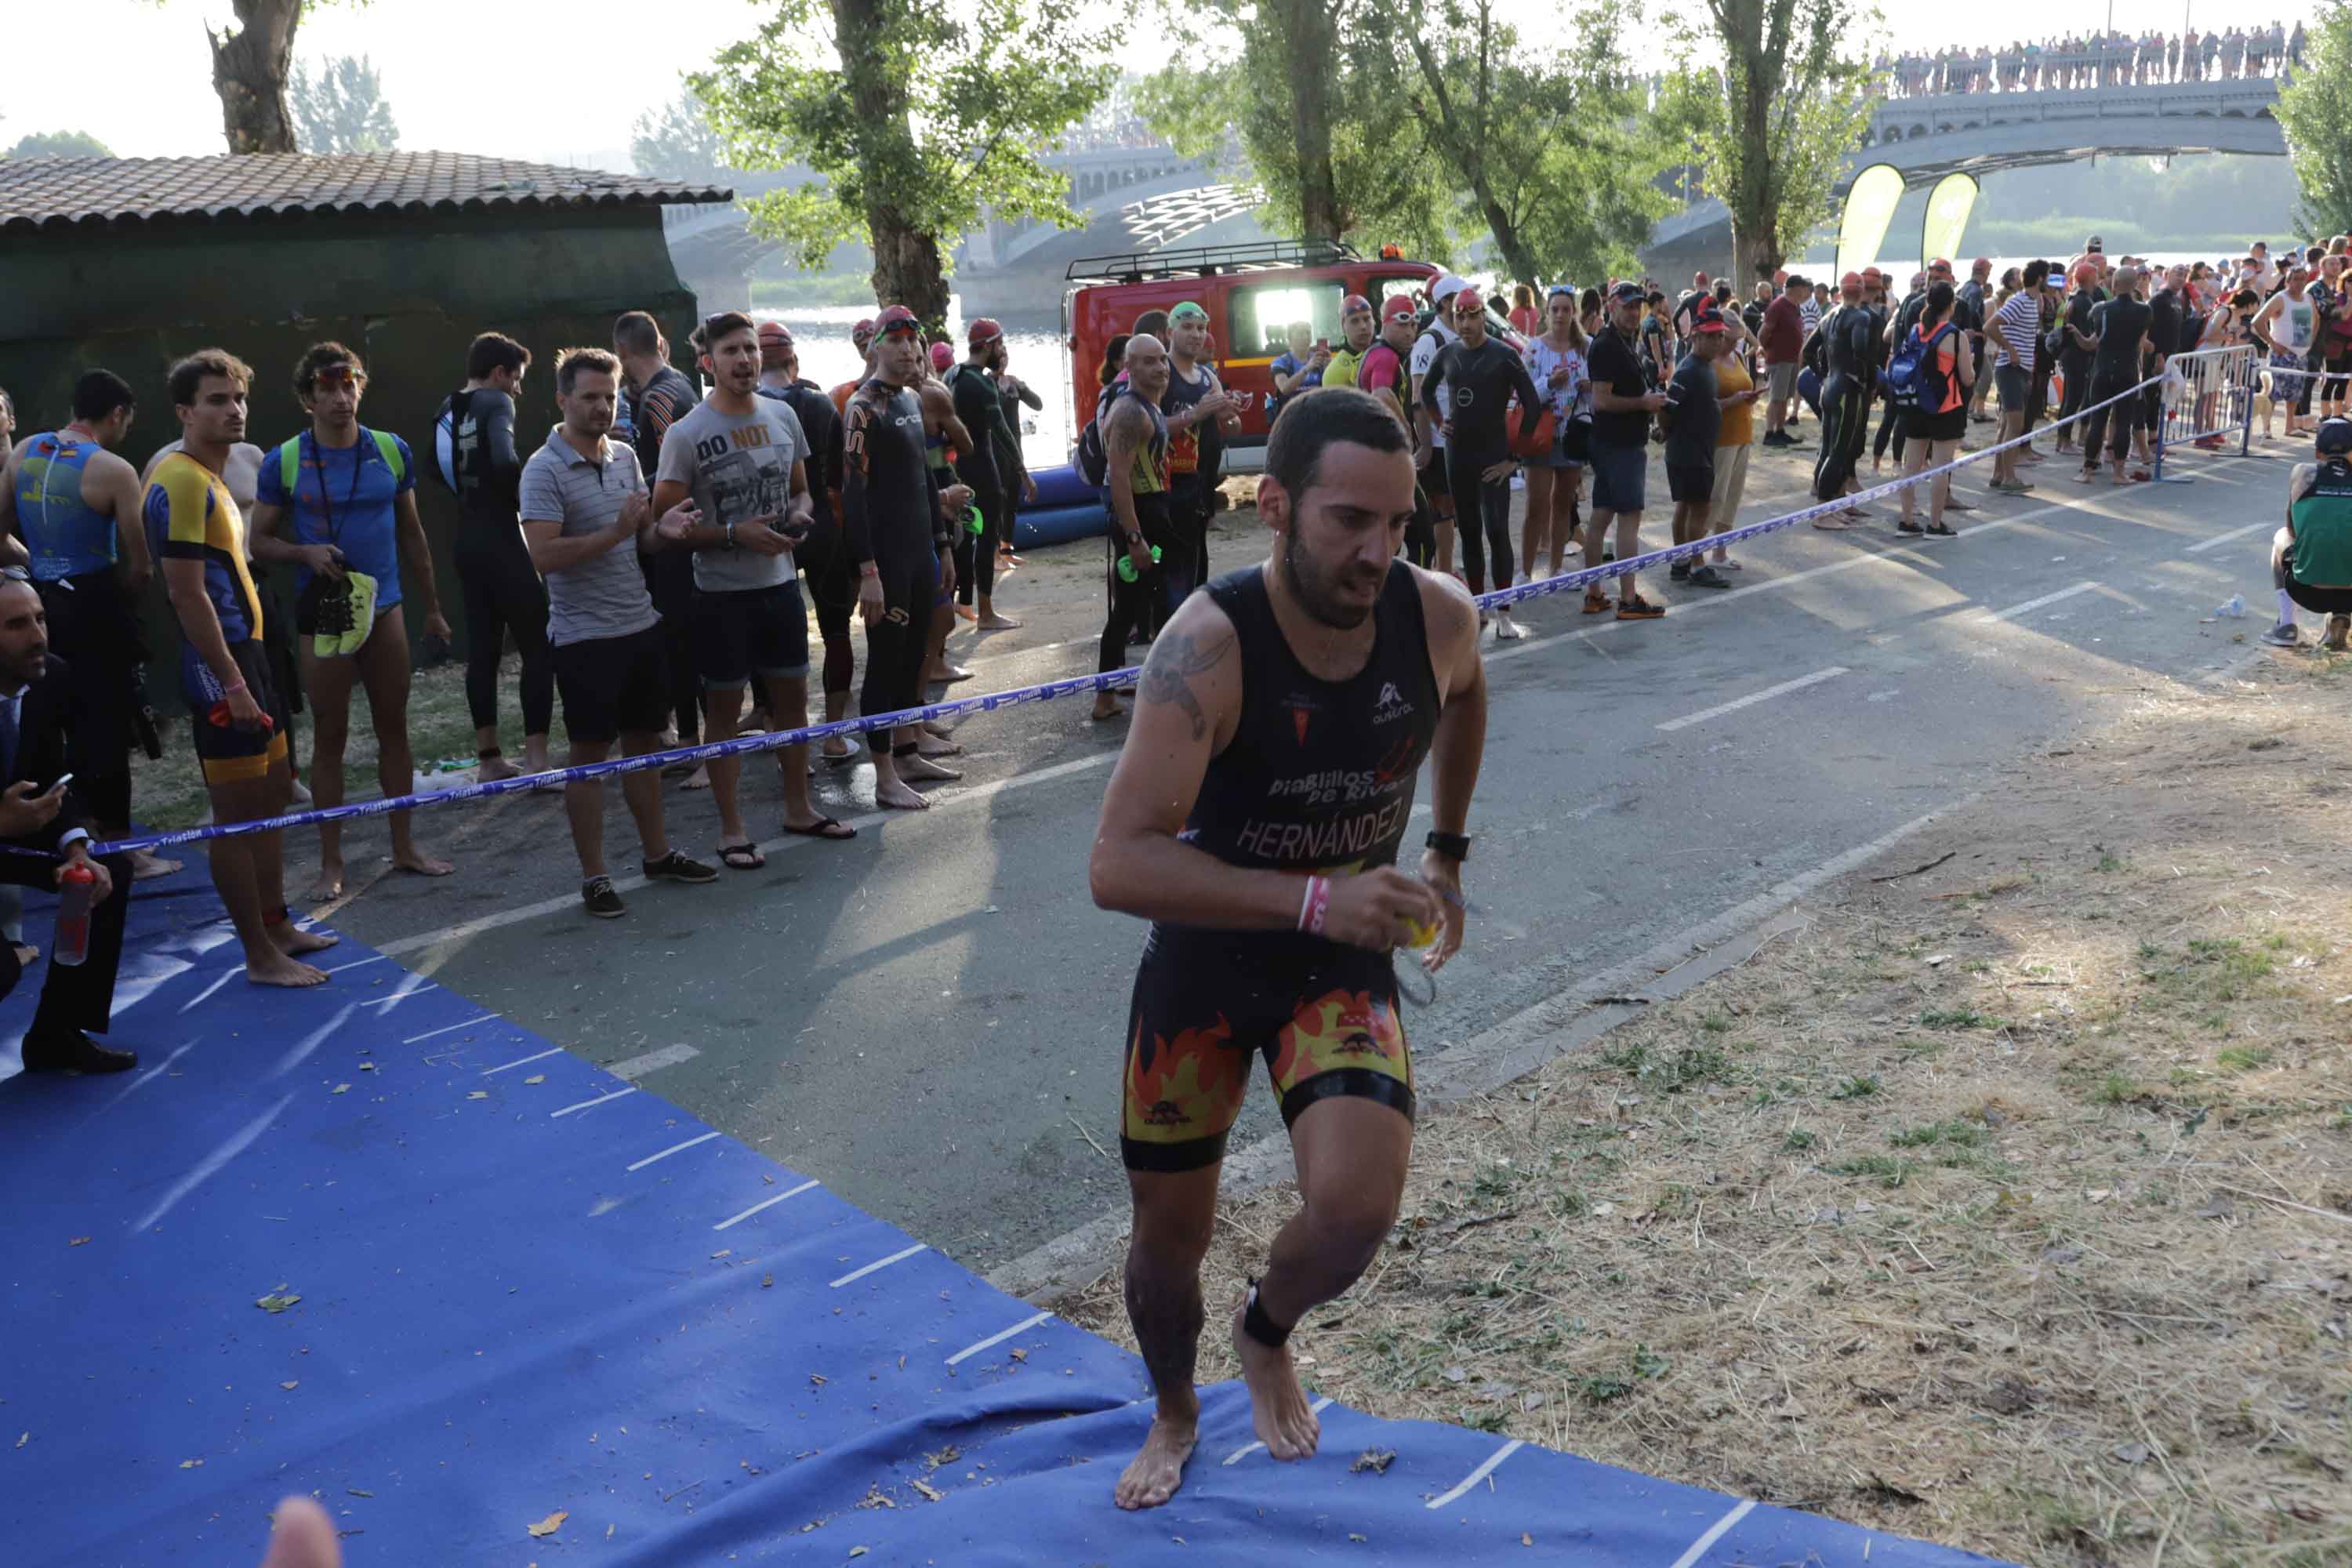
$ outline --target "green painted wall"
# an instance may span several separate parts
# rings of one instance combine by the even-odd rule
[[[612,320],[625,310],[651,310],[677,345],[695,325],[695,303],[672,266],[656,206],[642,205],[579,210],[273,217],[9,236],[0,249],[0,383],[14,397],[20,436],[65,422],[72,384],[85,370],[103,366],[127,378],[142,399],[123,454],[137,464],[180,434],[164,381],[171,363],[192,349],[218,343],[256,367],[248,437],[267,448],[308,425],[290,385],[294,363],[311,342],[336,338],[360,352],[371,374],[362,421],[407,439],[422,466],[430,461],[432,415],[463,378],[465,349],[479,331],[500,330],[526,344],[535,358],[519,410],[518,446],[534,450],[555,421],[552,363],[562,347],[610,344]],[[448,545],[456,508],[436,480],[420,476],[419,504],[435,551],[445,613],[466,638]],[[176,638],[158,589],[150,609],[151,647],[175,658]],[[176,696],[176,680],[161,672],[149,685],[159,704]],[[404,594],[413,640],[421,638],[422,599]]]

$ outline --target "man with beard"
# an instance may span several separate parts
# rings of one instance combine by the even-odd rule
[[[761,372],[758,395],[783,403],[800,421],[809,447],[808,488],[812,509],[812,529],[793,552],[806,583],[806,593],[823,643],[822,685],[825,722],[836,722],[845,715],[856,658],[849,636],[853,594],[842,541],[839,507],[842,461],[842,432],[839,409],[823,388],[801,376],[795,340],[783,322],[764,321],[759,328]],[[836,735],[824,741],[820,754],[831,764],[845,763],[856,753],[847,738]]]
[[[1874,314],[1864,301],[1864,279],[1850,271],[1841,279],[1839,305],[1823,317],[1814,334],[1817,346],[1806,357],[1822,359],[1822,444],[1815,467],[1813,492],[1817,500],[1826,502],[1853,492],[1856,487],[1855,468],[1866,437],[1872,369],[1878,326]],[[1843,512],[1814,519],[1814,527],[1833,530],[1847,527],[1844,519],[1866,516],[1860,509],[1849,507]]]
[[[996,321],[983,317],[970,323],[967,359],[950,373],[948,383],[956,414],[975,444],[971,452],[959,451],[954,464],[958,479],[972,491],[982,526],[977,532],[959,519],[956,549],[957,602],[982,631],[1018,628],[1020,622],[997,614],[992,602],[998,541],[1003,535],[1011,488],[999,464],[1002,452],[1011,437],[1005,426],[1003,400],[996,380],[1005,363],[1005,332]]]
[[[1415,500],[1407,434],[1382,404],[1346,387],[1306,397],[1273,427],[1256,504],[1276,539],[1268,562],[1223,577],[1186,601],[1156,640],[1141,678],[1132,731],[1108,789],[1088,872],[1097,904],[1153,921],[1133,992],[1123,1079],[1121,1147],[1134,1208],[1124,1296],[1158,1399],[1149,1435],[1114,1489],[1120,1508],[1159,1507],[1174,1496],[1199,1434],[1194,1364],[1205,1312],[1198,1272],[1213,1235],[1220,1164],[1257,1054],[1266,1055],[1296,1153],[1303,1207],[1275,1237],[1266,1272],[1231,1310],[1231,1342],[1251,1396],[1255,1431],[1277,1462],[1311,1457],[1320,1435],[1286,1342],[1307,1315],[1359,1279],[1394,1223],[1409,1160],[1414,1095],[1391,956],[1397,946],[1425,945],[1431,971],[1459,951],[1465,907],[1458,887],[1486,718],[1475,606],[1462,586],[1396,558]],[[1432,763],[1433,826],[1415,877],[1396,868],[1423,758]]]

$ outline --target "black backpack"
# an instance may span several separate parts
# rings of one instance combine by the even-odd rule
[[[1079,433],[1074,456],[1074,464],[1089,485],[1098,489],[1107,484],[1108,456],[1100,426],[1111,404],[1126,389],[1123,384],[1115,383],[1099,393],[1095,415]]]

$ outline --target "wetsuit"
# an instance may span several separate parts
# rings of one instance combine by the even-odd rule
[[[979,509],[984,530],[976,535],[963,521],[957,523],[955,554],[957,601],[967,605],[992,595],[998,538],[1003,537],[1006,487],[997,456],[1003,438],[1003,405],[992,375],[966,363],[954,368],[948,380],[957,415],[976,445],[974,453],[959,454],[954,466],[957,478],[972,490],[971,504]]]
[[[1458,338],[1440,351],[1423,384],[1423,403],[1433,416],[1450,419],[1445,452],[1449,489],[1460,506],[1474,495],[1484,527],[1485,542],[1494,552],[1496,587],[1510,586],[1515,563],[1509,538],[1510,479],[1484,479],[1483,470],[1511,457],[1507,427],[1510,397],[1518,397],[1521,439],[1532,435],[1545,405],[1518,353],[1491,335],[1475,349]],[[1460,534],[1466,580],[1474,594],[1486,591],[1486,553],[1477,526],[1462,526]],[[1446,405],[1439,402],[1441,384],[1446,393]]]
[[[81,491],[88,462],[101,450],[95,441],[60,430],[32,437],[18,464],[15,501],[18,528],[31,557],[31,570],[44,606],[52,651],[66,661],[73,717],[71,764],[78,776],[74,791],[101,826],[119,827],[130,825],[131,716],[145,704],[140,685],[146,654],[136,612],[117,574],[118,522],[86,504]]]
[[[671,692],[673,718],[680,745],[697,744],[700,734],[701,692],[689,635],[693,620],[693,552],[685,550],[667,550],[640,554],[639,561],[658,615]],[[631,399],[632,440],[643,475],[651,476],[659,473],[661,447],[669,426],[698,405],[701,397],[689,380],[671,366],[663,365]]]
[[[2100,342],[2089,367],[2089,404],[2099,404],[2126,392],[2140,380],[2141,351],[2153,314],[2149,306],[2132,297],[2111,299],[2096,308]],[[2127,396],[2107,407],[2092,407],[2087,415],[2082,447],[2084,468],[2096,467],[2102,438],[2112,430],[2112,458],[2120,463],[2130,451],[2132,433],[2138,426],[2143,399]]]
[[[1265,1055],[1286,1126],[1315,1101],[1336,1095],[1372,1099],[1412,1116],[1412,1081],[1391,956],[1302,932],[1208,930],[1160,921],[1150,929],[1134,987],[1123,1079],[1122,1155],[1129,1170],[1195,1170],[1218,1162],[1246,1091],[1252,1058]],[[1181,839],[1232,866],[1297,874],[1349,872],[1394,864],[1411,816],[1417,771],[1436,735],[1441,695],[1429,658],[1419,583],[1412,567],[1396,561],[1374,606],[1374,642],[1361,669],[1348,679],[1322,680],[1299,663],[1275,617],[1261,566],[1225,575],[1206,589],[1234,625],[1244,705],[1232,742],[1211,759]]]
[[[1223,458],[1223,435],[1218,416],[1181,429],[1171,427],[1169,437],[1170,521],[1176,543],[1165,552],[1166,589],[1171,612],[1205,577],[1206,526]],[[1160,411],[1171,419],[1202,401],[1217,383],[1205,363],[1196,363],[1197,379],[1190,381],[1171,364],[1169,385],[1160,401]]]
[[[852,570],[860,580],[869,565],[879,578],[887,613],[866,623],[868,654],[861,697],[862,713],[870,716],[919,707],[930,614],[939,595],[939,552],[951,542],[940,515],[939,471],[927,460],[921,405],[917,393],[874,378],[848,400],[844,438],[843,530]],[[894,754],[913,754],[914,742],[897,747]]]
[[[547,630],[548,603],[544,584],[531,563],[519,526],[519,493],[521,462],[514,445],[514,405],[509,395],[488,388],[453,392],[436,416],[434,472],[457,494],[461,520],[453,538],[453,554],[461,586],[467,651],[466,690],[472,721],[477,730],[496,726],[499,667],[506,637],[511,634],[521,659],[520,695],[525,734],[547,735],[552,721],[554,682]]]
[[[834,401],[813,382],[798,381],[784,388],[760,385],[757,395],[785,403],[799,419],[808,442],[807,476],[812,510],[811,531],[794,550],[824,645],[822,689],[830,695],[848,692],[856,663],[848,632],[856,597],[854,568],[849,561],[835,502],[841,491],[843,463],[842,422]]]
[[[1822,446],[1815,468],[1813,489],[1817,500],[1831,500],[1842,496],[1867,437],[1867,408],[1871,385],[1872,341],[1877,322],[1874,313],[1859,304],[1841,304],[1823,318],[1816,331],[1827,365],[1820,401],[1822,422]]]
[[[1100,640],[1097,670],[1106,672],[1121,668],[1130,632],[1139,628],[1155,637],[1173,607],[1164,594],[1165,563],[1177,542],[1170,520],[1168,462],[1170,437],[1164,415],[1121,384],[1101,416],[1106,426],[1121,400],[1131,400],[1150,416],[1152,434],[1133,457],[1133,496],[1136,521],[1144,537],[1147,555],[1155,545],[1161,551],[1162,563],[1128,582],[1118,569],[1118,562],[1127,558],[1120,521],[1114,514],[1109,534],[1115,551],[1110,579],[1111,605]]]

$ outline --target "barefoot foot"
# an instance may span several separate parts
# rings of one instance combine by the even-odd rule
[[[183,868],[184,862],[162,858],[151,850],[134,850],[131,856],[133,879],[142,881],[174,874]]]
[[[484,783],[496,782],[520,776],[522,770],[502,756],[491,756],[478,759],[477,782]]]
[[[284,954],[294,956],[332,948],[341,939],[333,934],[301,930],[290,919],[265,928],[272,943]]]
[[[1115,1500],[1121,1509],[1139,1510],[1160,1506],[1169,1501],[1181,1485],[1183,1468],[1197,1442],[1197,1418],[1181,1421],[1163,1415],[1155,1417],[1144,1445],[1122,1474],[1115,1489]]]
[[[413,848],[406,855],[395,854],[394,863],[397,869],[425,877],[436,878],[450,875],[454,870],[454,866],[450,863]]]
[[[1319,1439],[1319,1422],[1299,1384],[1288,1348],[1268,1348],[1251,1337],[1242,1328],[1246,1306],[1236,1306],[1232,1318],[1232,1342],[1251,1396],[1254,1430],[1273,1458],[1286,1462],[1314,1455]]]
[[[305,901],[314,903],[327,902],[341,897],[344,889],[344,868],[339,863],[323,863],[305,897]]]
[[[929,810],[930,802],[906,784],[895,778],[877,781],[876,791],[877,806],[906,810]]]
[[[918,756],[925,758],[935,758],[961,755],[965,749],[957,742],[926,734],[918,742]]]
[[[913,756],[901,756],[894,758],[901,780],[933,781],[959,781],[963,775],[961,771],[949,768],[929,760],[927,755],[920,752]]]
[[[1015,629],[1021,626],[1022,621],[992,611],[982,616],[978,622],[978,629],[985,631]]]
[[[248,981],[257,984],[296,988],[311,986],[325,983],[328,977],[323,971],[274,950],[268,957],[257,960],[248,955],[246,971]]]
[[[707,766],[697,766],[685,781],[681,787],[686,790],[691,791],[710,789],[711,784]]]

